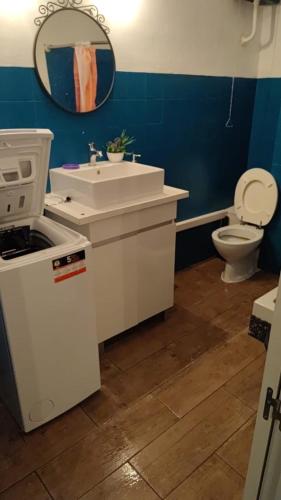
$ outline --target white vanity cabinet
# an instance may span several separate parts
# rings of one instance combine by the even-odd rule
[[[58,191],[46,197],[46,215],[59,222],[72,228],[86,236],[92,244],[92,256],[94,265],[93,278],[95,289],[95,304],[97,323],[97,336],[100,343],[171,307],[174,300],[174,276],[177,200],[188,197],[189,192],[165,186],[156,194],[123,203],[102,208],[81,204],[81,196],[75,202],[75,191],[71,185],[72,202],[64,203],[58,201]],[[64,187],[63,196],[67,196],[68,192]]]
[[[102,342],[124,331],[150,317],[173,306],[174,290],[174,271],[176,226],[175,222],[176,210],[176,202],[167,204],[117,216],[79,226],[54,213],[48,206],[46,212],[49,217],[82,233],[91,241],[94,266],[93,278],[95,287],[95,292],[98,342]]]

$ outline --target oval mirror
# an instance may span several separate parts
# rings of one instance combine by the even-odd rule
[[[70,8],[60,10],[53,13],[48,17],[39,29],[35,42],[34,54],[35,66],[40,82],[54,102],[65,110],[75,113],[91,112],[98,108],[107,100],[113,87],[115,72],[115,61],[113,49],[109,39],[105,31],[98,22],[85,12]]]

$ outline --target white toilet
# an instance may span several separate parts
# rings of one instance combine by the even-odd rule
[[[269,223],[273,216],[276,209],[278,198],[278,190],[276,182],[272,175],[268,172],[259,168],[255,168],[247,171],[242,175],[238,182],[236,187],[234,205],[237,218],[240,220],[240,224],[229,225],[216,230],[212,234],[213,242],[217,250],[227,263],[221,277],[224,282],[231,283],[243,281],[254,275],[258,269],[257,265],[259,253],[259,249],[264,233],[263,227]]]

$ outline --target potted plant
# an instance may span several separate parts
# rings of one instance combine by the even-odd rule
[[[126,147],[134,142],[135,140],[134,138],[129,136],[126,134],[126,130],[123,130],[120,136],[116,138],[112,141],[107,142],[106,146],[107,156],[109,161],[114,162],[119,162],[123,160],[126,151]]]

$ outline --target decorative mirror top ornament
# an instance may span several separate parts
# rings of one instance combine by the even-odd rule
[[[61,9],[72,8],[80,9],[82,11],[93,17],[102,27],[106,33],[110,33],[110,29],[105,24],[105,17],[99,13],[98,8],[94,5],[83,5],[83,0],[58,0],[54,1],[48,1],[46,5],[41,4],[38,10],[41,15],[35,18],[34,22],[36,26],[40,27],[45,21],[48,16]]]

